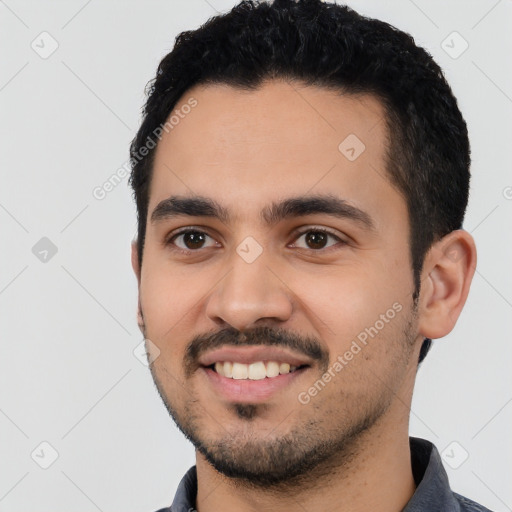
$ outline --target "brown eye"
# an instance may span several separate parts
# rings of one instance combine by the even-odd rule
[[[193,249],[197,249],[201,247],[205,240],[205,234],[198,232],[188,232],[183,235],[183,242],[186,248],[193,250]]]
[[[336,235],[324,229],[315,228],[317,229],[309,229],[298,234],[297,241],[303,238],[304,240],[301,244],[297,243],[293,244],[300,248],[309,250],[318,251],[325,249],[328,249],[332,246],[337,245],[345,245],[344,241]],[[330,238],[334,242],[329,242]]]
[[[203,232],[196,230],[187,230],[180,233],[176,234],[169,239],[168,245],[175,245],[179,249],[186,251],[192,251],[204,248],[205,247],[210,247],[215,245],[215,241],[207,234]],[[212,242],[208,245],[205,245],[207,242],[209,238]]]
[[[305,240],[309,247],[313,249],[320,249],[324,248],[327,242],[328,236],[326,233],[313,231],[306,234]]]

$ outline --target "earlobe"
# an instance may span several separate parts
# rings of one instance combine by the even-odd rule
[[[472,236],[464,230],[455,230],[450,233],[434,244],[426,255],[423,268],[422,285],[420,293],[419,322],[419,331],[424,337],[434,339],[444,337],[453,329],[465,303],[469,292],[470,286],[476,267],[476,248]]]

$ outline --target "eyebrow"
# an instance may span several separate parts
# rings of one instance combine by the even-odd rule
[[[316,214],[323,214],[339,218],[352,220],[369,230],[375,231],[375,225],[368,213],[342,199],[332,195],[311,195],[288,198],[278,202],[274,202],[264,208],[260,213],[260,217],[267,226],[272,226],[286,219]],[[207,217],[216,218],[227,225],[234,220],[228,210],[213,199],[201,196],[171,196],[158,203],[151,215],[151,224],[181,216],[200,217]]]

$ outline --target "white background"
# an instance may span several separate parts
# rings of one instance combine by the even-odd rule
[[[214,14],[229,10],[236,2],[225,0],[141,1],[36,1],[6,0],[0,2],[0,142],[0,224],[1,228],[0,293],[0,511],[151,511],[170,505],[178,482],[194,461],[194,449],[177,430],[156,393],[149,371],[132,353],[142,340],[136,324],[136,282],[130,266],[130,244],[136,229],[135,209],[126,179],[102,200],[94,199],[92,190],[106,181],[128,160],[128,146],[139,125],[145,86],[180,31],[196,28]],[[454,441],[448,452],[458,462],[466,451],[470,457],[455,470],[445,463],[453,489],[498,511],[512,510],[510,471],[512,464],[511,279],[512,185],[510,148],[512,139],[511,0],[450,1],[404,0],[389,2],[363,0],[348,2],[358,12],[387,21],[414,36],[417,43],[426,47],[445,71],[468,124],[472,148],[472,189],[465,227],[476,238],[479,260],[468,303],[453,333],[436,343],[419,372],[411,415],[410,434],[432,440],[441,452]],[[42,236],[49,238],[59,251],[43,263],[31,251]],[[456,60],[443,51],[442,42],[460,50],[462,39],[445,39],[456,30],[470,46]],[[39,35],[45,30],[59,44],[55,52],[43,60],[30,44],[51,48],[51,39]],[[52,449],[39,443],[48,442],[60,455],[47,470],[37,465],[50,462]]]

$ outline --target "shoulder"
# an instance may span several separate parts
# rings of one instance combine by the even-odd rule
[[[460,512],[492,512],[491,510],[476,502],[457,493],[453,492],[453,495],[457,501],[460,506]]]
[[[172,507],[172,504],[171,507],[163,508],[157,510],[154,512],[197,512],[194,507],[191,507],[185,508],[181,505],[175,508]]]

